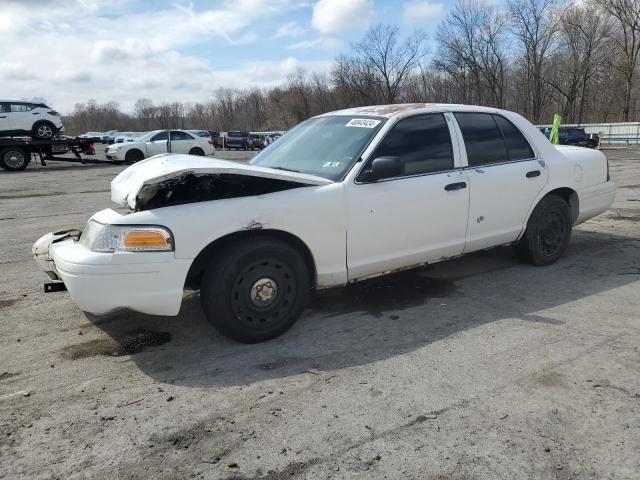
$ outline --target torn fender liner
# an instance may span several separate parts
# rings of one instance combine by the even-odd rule
[[[161,199],[156,198],[156,193],[167,193],[167,188],[174,190],[173,184],[187,189],[201,183],[194,180],[200,177],[208,177],[206,189],[209,196],[205,198],[201,197],[205,190],[200,191],[198,199],[183,198],[168,203],[169,197],[156,206],[166,206],[170,204],[212,200],[216,198],[212,193],[211,188],[216,188],[213,179],[221,179],[227,191],[218,198],[229,198],[236,196],[257,195],[282,190],[296,186],[324,185],[334,183],[330,180],[309,174],[277,170],[270,168],[238,163],[219,159],[188,155],[170,154],[161,154],[139,162],[122,171],[111,183],[111,198],[116,204],[136,210],[141,210]],[[237,194],[233,194],[229,184],[242,187]],[[250,190],[252,184],[261,184],[257,191]],[[246,186],[242,184],[241,178],[249,179]],[[168,193],[171,198],[174,193]],[[183,194],[188,193],[186,189]]]

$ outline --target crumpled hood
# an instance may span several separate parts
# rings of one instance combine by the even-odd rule
[[[121,206],[127,206],[132,209],[136,208],[138,195],[144,186],[158,183],[168,179],[181,177],[186,174],[199,175],[207,175],[224,174],[253,177],[259,177],[294,182],[306,185],[322,185],[334,183],[325,178],[307,174],[279,170],[213,158],[189,155],[173,154],[160,154],[132,165],[123,171],[111,181],[111,197],[113,202]]]

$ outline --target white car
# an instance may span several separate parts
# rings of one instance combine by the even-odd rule
[[[124,170],[111,182],[111,200],[132,210],[124,215],[107,208],[92,216],[83,231],[65,230],[45,235],[33,245],[34,257],[51,278],[64,281],[73,301],[84,310],[100,315],[122,307],[156,315],[178,315],[185,288],[199,289],[202,305],[209,321],[226,335],[241,342],[261,342],[285,332],[303,311],[311,290],[337,286],[400,270],[437,262],[482,249],[511,244],[519,256],[535,266],[553,263],[565,252],[573,226],[607,210],[614,200],[615,186],[609,179],[607,158],[598,150],[552,145],[531,123],[515,113],[489,108],[456,105],[412,104],[356,108],[325,114],[303,122],[255,157],[251,164],[168,154],[145,160]]]
[[[59,113],[49,107],[44,103],[19,100],[0,100],[0,136],[17,135],[28,135],[38,139],[51,139],[58,133],[64,130],[62,119]]]
[[[105,153],[108,160],[123,161],[134,163],[146,158],[162,153],[168,153],[168,148],[169,130],[157,130],[146,133],[142,136],[123,143],[119,143],[111,145],[107,148]],[[171,152],[195,155],[212,155],[216,152],[211,138],[201,137],[183,130],[171,130]]]

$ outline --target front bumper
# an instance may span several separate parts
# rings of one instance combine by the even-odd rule
[[[52,279],[59,279],[63,281],[72,299],[82,310],[95,314],[104,314],[119,309],[126,308],[149,314],[173,316],[179,314],[184,288],[184,284],[191,262],[187,260],[176,259],[173,252],[155,252],[139,253],[130,252],[100,253],[91,251],[78,242],[79,230],[52,232],[40,238],[33,246],[33,253],[37,263]]]

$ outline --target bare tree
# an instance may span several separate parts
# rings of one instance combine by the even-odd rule
[[[600,9],[600,10],[614,19],[619,31],[612,37],[623,55],[619,64],[619,68],[625,79],[625,85],[623,115],[624,121],[629,121],[631,106],[631,98],[640,52],[640,2],[637,0],[592,0]]]

